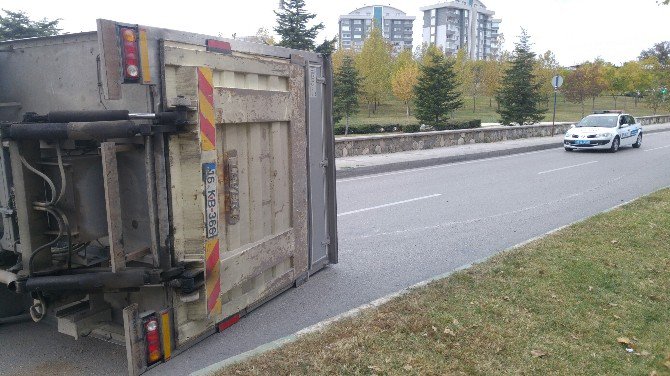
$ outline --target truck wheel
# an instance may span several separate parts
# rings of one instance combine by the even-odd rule
[[[4,318],[16,316],[26,312],[26,306],[27,301],[24,295],[19,295],[14,293],[7,289],[7,288],[4,284],[0,284],[0,318]]]
[[[615,138],[612,142],[612,144],[610,150],[611,153],[615,153],[619,150],[620,146],[620,142],[619,137],[615,137]]]
[[[640,133],[637,138],[636,143],[632,144],[633,148],[640,148],[642,144],[642,137],[643,139],[642,133]]]

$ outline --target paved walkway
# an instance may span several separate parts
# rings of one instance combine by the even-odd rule
[[[562,147],[563,134],[552,137],[539,137],[504,141],[500,142],[473,144],[449,147],[394,153],[336,158],[337,177],[342,178],[387,172],[407,169],[425,167],[435,165],[495,157]],[[644,130],[647,134],[652,133],[670,131],[670,123],[644,126]]]

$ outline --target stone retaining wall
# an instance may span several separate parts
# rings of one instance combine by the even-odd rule
[[[336,138],[335,143],[336,157],[340,157],[391,153],[407,151],[429,149],[467,144],[486,143],[533,137],[543,137],[551,135],[552,125],[529,125],[527,126],[497,126],[472,129],[393,134],[388,135],[356,136]],[[565,133],[573,123],[556,123],[555,134]]]
[[[336,157],[354,156],[391,153],[416,150],[422,150],[468,144],[485,143],[535,137],[545,137],[551,135],[552,125],[540,125],[514,126],[496,126],[463,130],[456,130],[410,133],[340,137],[335,139],[335,152]],[[650,116],[636,118],[644,125],[666,123],[670,123],[670,114],[661,116]],[[556,123],[555,134],[565,133],[574,123],[570,122]]]
[[[658,124],[670,123],[670,115],[659,115],[655,116],[651,116],[639,117],[635,118],[643,125]]]

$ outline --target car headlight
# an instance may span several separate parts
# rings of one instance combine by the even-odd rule
[[[613,136],[613,134],[609,133],[600,133],[602,134],[597,134],[597,137],[602,138],[609,138]]]

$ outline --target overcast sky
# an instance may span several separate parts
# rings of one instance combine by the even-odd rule
[[[572,65],[599,57],[617,64],[636,58],[641,51],[660,41],[670,40],[670,6],[658,6],[655,0],[483,0],[484,4],[502,20],[501,30],[506,40],[505,49],[511,50],[523,26],[530,34],[535,52],[553,51],[562,65]],[[239,36],[254,35],[260,26],[272,29],[275,23],[274,11],[278,5],[278,0],[228,0],[191,2],[187,1],[134,1],[2,0],[2,8],[12,10],[24,10],[33,18],[61,18],[64,32],[90,31],[95,29],[95,19],[104,18],[119,21],[229,37],[235,32]],[[414,45],[421,44],[421,16],[420,7],[437,3],[429,0],[400,0],[375,2],[350,0],[326,1],[306,0],[308,9],[317,15],[316,21],[323,22],[326,27],[320,38],[336,36],[338,27],[338,16],[350,12],[359,7],[377,4],[394,6],[417,18],[414,29]]]

